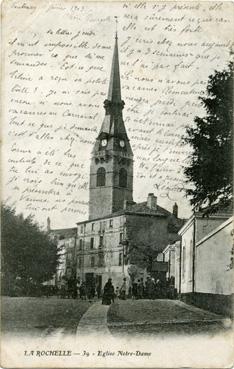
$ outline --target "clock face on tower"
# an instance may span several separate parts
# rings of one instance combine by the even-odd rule
[[[104,147],[107,145],[107,139],[102,139],[101,142],[101,146]]]
[[[124,140],[120,140],[119,145],[120,143],[120,147],[123,147],[121,148],[125,147],[125,141]]]

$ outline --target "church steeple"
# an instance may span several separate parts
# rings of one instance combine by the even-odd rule
[[[93,148],[90,170],[90,184],[89,207],[89,218],[94,219],[111,214],[124,208],[125,201],[132,201],[133,183],[133,155],[123,119],[122,111],[124,107],[124,102],[121,98],[121,87],[118,48],[118,37],[116,31],[114,49],[110,77],[107,99],[104,101],[105,115],[100,131]]]
[[[113,56],[110,80],[109,84],[108,97],[107,99],[113,103],[117,103],[121,102],[121,89],[120,76],[119,65],[118,46],[118,36],[116,31],[115,39],[115,43]]]
[[[123,120],[122,113],[125,104],[121,97],[121,93],[120,70],[119,64],[118,45],[118,36],[116,31],[115,38],[115,42],[111,70],[109,84],[107,99],[104,101],[105,115],[101,129],[98,137],[101,138],[107,136],[111,136],[128,140],[127,134]]]

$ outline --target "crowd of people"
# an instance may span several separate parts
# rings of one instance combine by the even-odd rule
[[[147,299],[168,298],[172,299],[176,298],[176,294],[177,294],[176,290],[174,286],[174,278],[168,278],[165,280],[155,279],[148,276],[145,282],[144,282],[143,278],[137,280],[132,283],[132,285],[130,295],[131,295],[133,299],[143,299],[141,298]]]
[[[125,300],[126,298],[139,299],[148,299],[167,298],[172,299],[176,298],[177,292],[174,286],[174,279],[172,278],[164,280],[155,279],[148,276],[145,282],[143,278],[132,281],[128,287],[127,285],[127,281],[124,277],[121,285],[115,287],[112,283],[111,277],[108,280],[101,291],[101,285],[95,285],[94,281],[87,283],[83,281],[77,280],[74,278],[67,279],[66,277],[62,277],[59,290],[60,298],[79,298],[83,300],[87,300],[92,301],[96,295],[98,299],[102,297],[102,304],[110,304],[116,299],[120,299]]]
[[[82,282],[78,279],[74,278],[66,278],[64,275],[61,280],[59,291],[59,293],[61,298],[72,298],[74,299],[79,298],[84,300],[89,299],[87,300],[92,300],[96,294],[99,299],[101,295],[101,293],[100,288],[96,288],[95,284],[93,283],[88,283]]]

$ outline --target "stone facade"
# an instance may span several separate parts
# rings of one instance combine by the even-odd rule
[[[177,218],[171,213],[155,204],[153,208],[151,207],[150,197],[155,195],[149,194],[147,201],[139,204],[128,204],[127,208],[104,217],[77,223],[77,276],[82,280],[93,280],[102,287],[108,278],[112,278],[113,282],[115,286],[120,286],[124,276],[130,278],[128,271],[130,265],[135,265],[139,268],[135,278],[146,277],[146,267],[149,261],[147,257],[148,250],[154,250],[155,254],[161,252],[167,243],[174,238],[174,240],[178,237],[176,231],[170,232],[172,218],[174,226],[177,221],[177,231],[181,226],[183,221]]]
[[[75,275],[76,271],[76,249],[77,229],[75,226],[74,228],[58,229],[48,229],[49,234],[52,239],[57,242],[57,246],[60,253],[60,260],[54,280],[54,284],[59,285],[61,281],[62,277],[70,278],[70,277]]]

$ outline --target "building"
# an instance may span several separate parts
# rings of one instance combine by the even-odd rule
[[[203,308],[211,310],[217,313],[221,313],[229,315],[233,315],[233,300],[234,292],[233,279],[234,281],[233,268],[233,217],[231,217],[213,230],[199,241],[196,244],[195,277],[194,299],[194,303]]]
[[[231,258],[233,243],[231,211],[227,210],[222,212],[220,211],[207,217],[201,212],[195,212],[179,231],[180,240],[178,240],[172,244],[167,246],[163,251],[165,261],[168,261],[168,274],[175,279],[175,286],[182,300],[210,310],[219,313],[226,313],[230,310],[233,291],[231,288],[233,278],[231,269],[227,266],[231,264]]]
[[[60,254],[59,264],[57,268],[56,274],[53,281],[50,281],[55,285],[59,286],[62,279],[64,276],[68,279],[76,275],[76,262],[77,258],[76,251],[77,227],[72,228],[58,229],[50,229],[50,220],[48,217],[47,222],[47,230],[50,236],[57,244],[58,250]]]
[[[149,193],[146,202],[137,203],[133,202],[133,154],[123,119],[124,102],[121,97],[121,89],[118,50],[118,39],[116,35],[108,94],[107,98],[104,102],[105,116],[99,133],[96,139],[92,153],[90,168],[89,209],[89,219],[81,222],[77,223],[77,268],[76,273],[77,277],[89,284],[95,283],[98,289],[101,289],[108,278],[112,278],[114,286],[120,286],[124,277],[138,278],[146,275],[146,266],[152,265],[154,257],[169,243],[177,239],[177,233],[183,222],[178,216],[178,205],[174,205],[172,213],[158,205],[157,198],[153,193]],[[132,264],[138,267],[131,268]],[[132,272],[134,268],[134,277]]]

